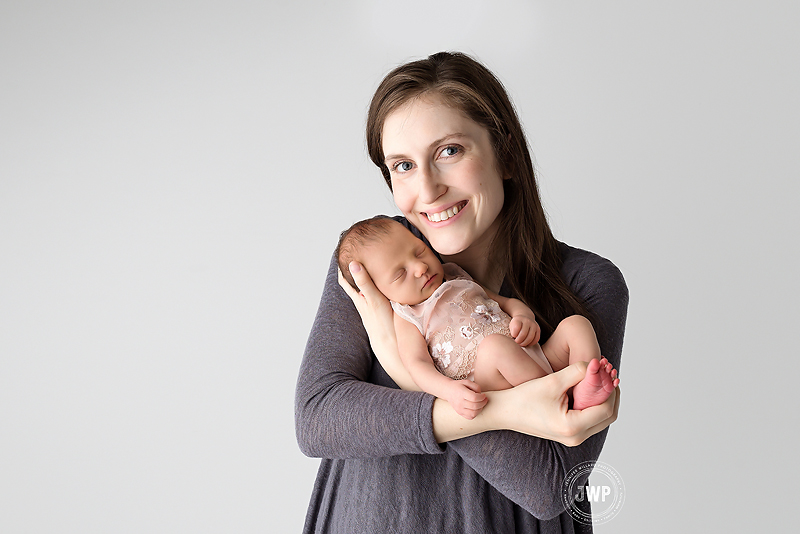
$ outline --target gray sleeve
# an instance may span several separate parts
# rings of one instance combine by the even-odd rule
[[[295,423],[297,440],[303,453],[309,456],[327,458],[351,458],[384,457],[402,454],[442,453],[442,448],[434,439],[431,414],[434,397],[424,393],[399,390],[386,375],[373,373],[373,355],[360,317],[351,300],[338,284],[335,258],[331,261],[318,311],[305,350],[296,386],[295,405]],[[380,385],[369,381],[385,382]]]
[[[561,498],[562,483],[567,472],[579,463],[598,459],[607,434],[607,429],[588,439],[578,447],[568,447],[554,442],[509,431],[491,432],[448,443],[474,470],[506,496],[539,519],[550,519],[565,511]],[[619,369],[628,300],[627,287],[620,271],[609,261],[587,252],[570,249],[574,252],[565,258],[564,273],[566,281],[586,303],[603,328],[598,337],[602,353]]]

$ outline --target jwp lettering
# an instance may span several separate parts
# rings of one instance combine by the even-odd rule
[[[582,502],[585,498],[590,502],[598,502],[600,501],[605,502],[607,496],[611,495],[611,487],[607,486],[588,486],[587,488],[581,487],[577,488],[578,492],[576,496],[576,500]]]

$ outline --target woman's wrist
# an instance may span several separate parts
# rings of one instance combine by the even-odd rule
[[[500,417],[504,409],[502,401],[497,402],[499,391],[491,391],[485,393],[489,401],[482,411],[474,418],[470,420],[459,415],[446,400],[438,398],[434,400],[432,417],[434,437],[439,444],[493,430],[498,430],[503,428]]]
[[[484,418],[483,424],[487,430],[513,430],[511,423],[513,419],[508,417],[508,406],[507,402],[510,390],[491,391],[484,394],[490,399],[481,414]]]

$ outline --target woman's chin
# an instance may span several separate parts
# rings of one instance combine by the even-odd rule
[[[438,243],[429,239],[430,240],[432,248],[442,256],[453,256],[458,254],[464,251],[468,247],[464,246],[454,245],[453,241],[449,241],[441,240],[444,242]]]
[[[469,248],[468,238],[463,229],[460,231],[453,227],[432,228],[429,224],[424,224],[428,221],[420,221],[417,227],[429,242],[434,250],[441,255],[445,255],[449,256],[458,254]]]

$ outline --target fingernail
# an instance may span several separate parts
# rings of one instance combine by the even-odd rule
[[[360,272],[361,268],[361,267],[357,262],[353,261],[349,265],[350,272],[354,274]]]

